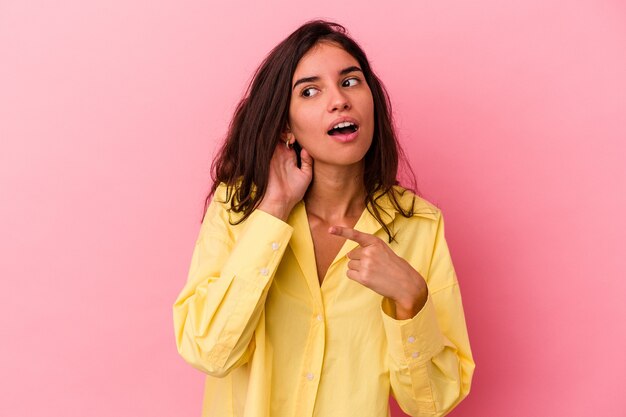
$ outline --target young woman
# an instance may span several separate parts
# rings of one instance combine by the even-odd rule
[[[186,283],[173,306],[177,349],[186,361],[206,374],[203,416],[287,417],[322,416],[388,417],[390,393],[404,411],[413,416],[442,416],[467,396],[474,368],[458,284],[444,235],[444,222],[439,209],[397,183],[399,149],[392,123],[391,107],[385,89],[373,72],[363,51],[336,22],[308,21],[273,49],[258,69],[233,118],[224,144],[213,165],[213,183]]]

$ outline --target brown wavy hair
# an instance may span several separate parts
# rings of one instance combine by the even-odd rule
[[[212,187],[205,201],[205,213],[218,186],[223,182],[227,187],[226,198],[232,212],[243,214],[233,225],[244,221],[260,203],[264,196],[268,183],[270,161],[280,135],[288,121],[292,79],[297,65],[302,57],[319,42],[331,42],[341,47],[357,60],[373,96],[375,124],[372,143],[364,158],[364,186],[366,191],[365,206],[381,225],[389,237],[389,243],[395,238],[381,218],[382,207],[376,201],[386,193],[395,208],[405,217],[413,216],[415,197],[410,207],[402,207],[398,200],[407,189],[416,194],[415,175],[407,163],[405,172],[411,182],[411,188],[393,186],[399,184],[397,179],[399,159],[406,161],[396,136],[393,123],[391,103],[385,87],[370,67],[366,54],[356,42],[348,36],[345,27],[337,23],[318,19],[306,22],[280,43],[268,54],[256,71],[242,99],[237,106],[223,144],[211,166]]]

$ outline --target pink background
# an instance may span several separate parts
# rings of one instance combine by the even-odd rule
[[[405,1],[383,8],[360,1],[274,2],[83,1],[3,0],[0,4],[0,218],[2,290],[0,294],[0,416],[200,416],[203,375],[186,364],[175,350],[171,306],[183,285],[199,225],[213,152],[253,71],[270,49],[306,20],[317,17],[336,19],[361,43],[391,94],[400,135],[418,177],[421,193],[444,210],[448,240],[462,288],[469,332],[477,367],[470,396],[451,414],[455,416],[626,416],[626,295],[624,250],[626,198],[626,6],[620,0],[545,1]]]

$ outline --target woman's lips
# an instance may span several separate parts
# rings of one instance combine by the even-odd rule
[[[343,143],[350,142],[354,140],[355,140],[359,133],[360,129],[358,127],[357,130],[353,132],[345,134],[341,134],[339,133],[332,135],[327,135],[331,138],[339,142]]]

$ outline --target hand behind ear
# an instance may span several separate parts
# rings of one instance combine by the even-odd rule
[[[286,220],[293,207],[302,199],[312,179],[313,171],[313,159],[303,147],[300,154],[301,158],[301,167],[297,167],[297,158],[295,150],[289,147],[285,146],[285,143],[292,143],[296,140],[293,134],[289,133],[285,142],[278,141],[274,150],[270,164],[268,183],[265,194],[258,208],[283,220]]]
[[[313,174],[313,159],[306,149],[305,148],[301,148],[300,156],[301,160],[301,165],[300,170],[307,174],[308,176],[309,174],[312,180]]]

